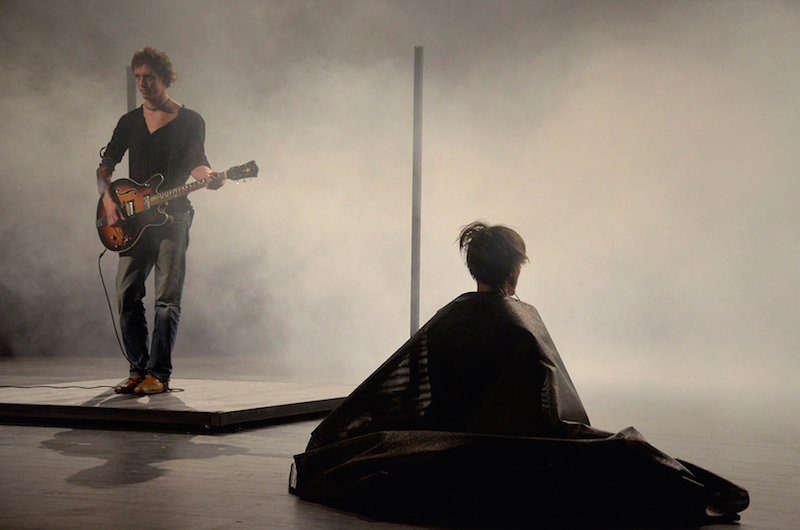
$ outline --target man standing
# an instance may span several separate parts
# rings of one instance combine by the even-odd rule
[[[176,338],[181,309],[180,305],[185,275],[185,259],[193,210],[188,198],[184,196],[170,201],[165,210],[172,222],[148,228],[132,248],[120,254],[116,283],[121,331],[130,369],[129,379],[114,388],[117,393],[155,394],[167,391],[172,368],[171,355]],[[166,91],[177,78],[168,55],[158,49],[147,47],[133,54],[132,68],[145,104],[123,116],[118,122],[110,142],[101,154],[102,160],[97,170],[97,180],[109,226],[124,222],[125,216],[112,196],[109,187],[114,169],[128,150],[131,180],[142,183],[158,172],[165,178],[161,191],[183,185],[190,175],[198,180],[207,179],[209,189],[217,189],[224,184],[224,174],[213,172],[204,153],[205,123],[199,114],[184,107],[169,96]],[[148,349],[149,334],[142,300],[145,294],[145,280],[155,268],[155,313],[152,338]]]

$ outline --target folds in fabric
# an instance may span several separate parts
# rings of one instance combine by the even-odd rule
[[[651,446],[634,428],[613,434],[591,427],[580,398],[538,312],[528,304],[493,293],[469,293],[458,298],[444,308],[363,383],[315,429],[305,453],[295,456],[291,492],[305,499],[385,519],[447,525],[497,527],[502,524],[524,527],[554,525],[558,527],[687,523],[703,522],[709,512],[733,519],[749,503],[746,491],[699,467],[671,458]]]
[[[704,521],[709,495],[708,487],[682,464],[653,448],[632,428],[604,438],[570,440],[429,431],[400,431],[380,432],[359,436],[296,456],[297,480],[291,491],[305,499],[387,520],[474,527],[531,527],[553,525],[560,528],[611,525],[621,527],[652,523],[673,524]],[[724,495],[727,508],[737,502],[747,504],[739,488],[710,473],[720,500]]]
[[[313,432],[308,450],[350,437],[376,431],[418,429],[515,435],[558,435],[563,420],[590,424],[585,410],[556,348],[535,307],[495,293],[469,293],[459,297],[441,310],[363,383]]]

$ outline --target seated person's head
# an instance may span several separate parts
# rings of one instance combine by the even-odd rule
[[[525,244],[521,237],[516,231],[501,225],[492,226],[479,220],[464,227],[460,234],[459,239],[460,249],[464,252],[467,265],[472,277],[478,282],[478,291],[489,291],[502,292],[510,296],[514,294],[522,265],[528,261]]]

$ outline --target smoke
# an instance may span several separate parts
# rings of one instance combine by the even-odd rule
[[[151,44],[168,52],[179,74],[170,96],[202,114],[207,124],[206,152],[215,170],[255,159],[261,170],[257,180],[190,195],[197,213],[192,231],[183,318],[175,358],[177,376],[181,357],[254,358],[268,375],[359,381],[407,339],[409,319],[413,46],[424,46],[422,320],[472,285],[454,242],[460,227],[478,218],[514,227],[526,239],[531,259],[520,280],[519,296],[539,308],[577,384],[679,380],[691,384],[741,386],[753,381],[781,384],[797,368],[798,222],[794,146],[800,138],[798,58],[800,10],[794,3],[743,1],[693,2],[458,2],[454,1],[222,2],[5,2],[0,5],[0,71],[7,82],[0,87],[1,153],[5,171],[0,217],[2,346],[11,355],[118,355],[95,262],[101,249],[94,228],[96,154],[125,110],[125,68],[135,50]],[[102,258],[106,281],[113,284],[115,257]]]

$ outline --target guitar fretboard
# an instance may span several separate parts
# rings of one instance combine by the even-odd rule
[[[149,197],[149,206],[151,207],[159,205],[171,200],[184,196],[198,189],[205,187],[207,183],[205,178],[203,179],[159,193],[153,194]]]

